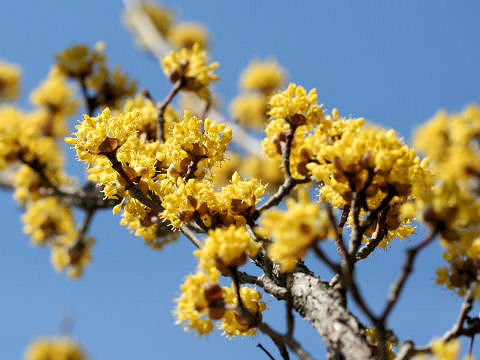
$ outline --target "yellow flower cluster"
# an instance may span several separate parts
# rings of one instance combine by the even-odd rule
[[[400,218],[400,208],[412,193],[412,188],[414,184],[419,188],[425,188],[428,184],[429,173],[427,169],[427,161],[422,162],[415,154],[414,150],[409,148],[398,139],[393,130],[386,131],[364,125],[363,119],[340,119],[335,109],[333,117],[327,116],[323,122],[316,127],[313,133],[308,135],[304,144],[309,154],[306,168],[312,173],[316,180],[321,181],[323,185],[320,190],[320,198],[338,208],[343,208],[351,202],[355,192],[364,191],[367,209],[377,208],[388,195],[393,196],[390,202],[386,222],[388,232],[385,237],[384,247],[392,237],[404,237],[413,233],[413,228],[408,223],[412,220],[412,216]]]
[[[182,178],[178,178],[175,191],[165,195],[163,199],[165,210],[162,215],[170,221],[174,227],[180,227],[182,223],[194,221],[205,228],[214,228],[220,226],[228,226],[233,224],[239,226],[245,225],[248,217],[252,214],[260,196],[264,193],[265,187],[259,183],[256,179],[245,181],[240,180],[238,173],[234,173],[231,180],[231,184],[224,187],[219,191],[215,191],[213,185],[210,181],[198,181],[195,179],[190,179],[185,183]]]
[[[34,244],[44,244],[49,241],[54,242],[59,242],[63,244],[70,244],[75,240],[76,232],[70,208],[64,205],[55,197],[46,197],[30,203],[22,219],[25,224],[24,228],[24,232],[30,235]]]
[[[110,70],[106,63],[106,58],[103,52],[104,48],[104,43],[98,43],[93,51],[86,45],[75,45],[55,55],[58,71],[64,75],[79,81],[83,91],[87,97],[87,107],[91,111],[99,106],[115,108],[119,108],[126,97],[134,95],[136,90],[136,82],[132,80],[125,74],[121,70],[117,65],[114,70]],[[89,90],[94,90],[95,94],[89,94]]]
[[[258,91],[266,95],[270,94],[284,85],[286,78],[285,70],[275,61],[260,61],[252,61],[242,73],[240,79],[240,87],[244,90],[251,90]]]
[[[431,344],[432,356],[427,357],[425,356],[419,356],[415,357],[415,360],[460,360],[460,345],[461,347],[460,340],[457,339],[446,342],[440,340],[436,340]],[[465,355],[464,360],[474,360],[474,356]]]
[[[0,61],[0,100],[11,100],[15,99],[18,95],[20,90],[20,82],[21,72],[20,68],[16,65],[12,64],[2,61]]]
[[[176,300],[177,306],[174,312],[177,319],[177,323],[182,324],[185,330],[195,330],[199,336],[213,331],[213,320],[219,320],[218,328],[223,330],[227,336],[250,335],[256,334],[256,330],[239,312],[236,308],[238,301],[236,294],[234,285],[232,283],[232,288],[221,286],[204,273],[198,270],[195,274],[187,276],[185,282],[181,285],[182,294]],[[240,290],[240,295],[245,306],[257,321],[261,319],[261,314],[266,308],[266,304],[262,302],[260,293],[255,288],[242,287]]]
[[[24,232],[30,235],[35,245],[48,245],[52,248],[51,260],[56,270],[61,271],[67,270],[68,277],[79,277],[82,273],[84,268],[91,260],[90,249],[94,242],[94,238],[86,237],[78,238],[78,234],[76,230],[72,214],[71,209],[60,202],[57,197],[42,197],[35,201],[28,203],[26,211],[22,218],[23,222],[25,223]]]
[[[246,126],[258,129],[263,129],[266,123],[268,110],[267,99],[266,95],[254,93],[255,94],[246,94],[237,96],[230,105],[230,112],[235,120]]]
[[[378,339],[377,335],[376,328],[366,328],[365,330],[368,342],[375,347],[378,346]],[[396,355],[393,349],[394,345],[391,341],[387,341],[386,344],[387,360],[391,360],[395,359]]]
[[[437,269],[437,283],[445,285],[462,296],[473,284],[477,283],[480,275],[480,202],[478,198],[478,190],[480,182],[480,154],[478,150],[478,135],[480,131],[480,108],[476,105],[469,105],[461,113],[449,114],[443,111],[437,114],[416,132],[415,139],[416,146],[429,157],[432,171],[435,176],[429,179],[429,186],[421,188],[414,187],[415,203],[404,206],[403,212],[416,213],[421,220],[437,229],[441,237],[441,244],[444,249],[443,256],[448,265]]]
[[[165,220],[159,217],[159,215],[135,199],[130,198],[125,201],[124,210],[120,224],[126,226],[134,232],[135,236],[141,236],[147,245],[154,249],[161,249],[165,245],[178,239],[178,233],[171,232],[171,228]],[[119,211],[122,204],[114,211]]]
[[[70,338],[66,337],[59,337],[55,338],[41,337],[32,342],[27,349],[24,355],[24,360],[86,360],[87,356],[84,350],[74,341]]]
[[[91,50],[87,45],[82,44],[78,44],[65,49],[60,53],[55,55],[54,57],[60,72],[71,78],[84,79],[91,75],[96,67],[105,62],[105,56],[103,52],[98,49]]]
[[[87,85],[96,91],[96,99],[100,105],[113,108],[119,108],[122,104],[124,99],[135,94],[137,85],[135,81],[130,79],[128,75],[122,72],[120,66],[116,65],[113,71],[108,68],[106,64],[101,64],[98,68],[87,80]]]
[[[211,169],[217,164],[223,160],[226,149],[232,138],[232,128],[225,128],[225,124],[218,124],[208,118],[204,120],[199,119],[185,110],[184,121],[174,124],[171,138],[166,141],[165,160],[169,165],[169,173],[172,175],[178,175],[184,177],[188,174],[187,178],[193,177],[200,179],[204,177],[206,171]]]
[[[67,79],[59,69],[54,66],[48,75],[47,79],[42,82],[39,87],[32,92],[30,99],[33,104],[45,109],[51,114],[54,122],[64,123],[65,119],[74,114],[75,114],[78,108],[78,100],[74,98],[74,89],[71,85],[67,84]],[[55,135],[64,135],[67,129],[61,129],[63,132]],[[55,119],[60,116],[60,120]]]
[[[173,51],[168,55],[164,57],[161,61],[165,75],[174,83],[180,80],[183,90],[195,92],[204,99],[208,99],[208,88],[211,81],[216,81],[220,78],[212,72],[219,66],[217,62],[208,65],[205,51],[201,49],[200,45],[197,42],[191,49],[183,48],[177,52]]]
[[[149,18],[155,28],[161,35],[166,36],[171,29],[175,19],[171,11],[153,2],[141,3],[142,9]]]
[[[258,252],[261,244],[254,242],[246,231],[244,227],[237,227],[231,225],[225,229],[221,228],[209,231],[208,236],[203,247],[195,252],[195,256],[199,257],[199,266],[213,277],[219,271],[223,273],[228,273],[227,267],[244,265],[248,257],[254,257]]]
[[[424,125],[415,132],[414,143],[415,148],[429,157],[436,174],[440,179],[457,181],[461,186],[465,186],[470,189],[478,188],[480,180],[480,153],[478,149],[478,137],[480,133],[480,107],[477,105],[471,105],[466,107],[461,113],[448,114],[445,110],[438,113]]]
[[[286,90],[272,96],[269,101],[270,109],[268,115],[274,120],[284,120],[292,126],[311,125],[317,125],[323,118],[323,114],[321,106],[317,104],[317,98],[316,89],[313,89],[307,94],[306,90],[301,86],[297,86],[296,84],[290,83]]]
[[[51,261],[57,271],[63,271],[67,270],[67,275],[72,278],[79,278],[83,273],[84,267],[91,262],[91,249],[95,242],[94,238],[85,236],[76,242],[69,245],[58,243],[53,243],[52,246]]]
[[[222,329],[227,336],[250,335],[256,335],[256,329],[251,326],[246,319],[244,319],[237,311],[226,311],[221,323],[217,326]],[[243,287],[240,290],[240,295],[243,303],[248,310],[254,317],[257,320],[261,320],[262,316],[262,312],[266,310],[266,304],[261,301],[261,295],[255,288]],[[234,306],[238,305],[238,299],[234,291],[235,287],[232,283],[232,288],[225,288],[225,299],[226,303],[233,304]]]
[[[178,49],[185,48],[193,48],[194,44],[198,43],[201,49],[205,49],[208,48],[208,33],[206,29],[203,25],[193,22],[184,22],[178,24],[171,28],[168,34],[168,38]]]
[[[286,139],[294,131],[291,145],[290,168],[290,172],[294,178],[300,178],[310,175],[305,165],[311,161],[312,154],[309,145],[305,145],[305,139],[312,129],[313,125],[320,124],[324,117],[321,106],[317,104],[317,97],[316,90],[312,89],[308,94],[304,88],[291,83],[287,90],[272,96],[269,103],[271,107],[269,113],[271,120],[268,124],[266,130],[266,137],[262,142],[263,151],[268,157],[280,159],[282,152],[281,143],[286,141]]]
[[[240,85],[242,89],[248,91],[234,98],[230,105],[230,112],[235,120],[245,126],[263,130],[268,119],[268,99],[271,94],[283,86],[286,78],[285,71],[274,61],[253,61],[243,72],[240,79]]]
[[[300,191],[298,202],[292,199],[287,199],[287,211],[275,210],[271,210],[265,213],[259,222],[264,226],[260,229],[261,236],[272,236],[273,242],[268,248],[268,254],[271,259],[280,264],[282,272],[290,271],[294,269],[298,260],[305,256],[310,246],[314,245],[315,243],[333,235],[327,212],[322,210],[319,204],[311,203],[307,191]]]

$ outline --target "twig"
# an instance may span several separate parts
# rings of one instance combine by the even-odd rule
[[[387,318],[396,304],[407,280],[413,270],[413,263],[418,253],[434,239],[437,233],[437,229],[433,228],[427,236],[417,245],[407,250],[406,254],[406,259],[399,277],[392,285],[388,297],[387,303],[381,315],[376,319],[375,323],[377,331],[378,343],[378,347],[381,359],[385,359],[387,358],[385,326]]]
[[[286,336],[279,333],[265,323],[256,318],[243,303],[240,292],[240,283],[237,271],[235,267],[230,268],[235,286],[238,304],[238,313],[252,326],[257,327],[260,331],[269,336],[276,345],[281,343],[286,345],[302,360],[313,360],[312,358],[293,337]],[[282,351],[281,347],[278,347],[284,359],[288,359],[285,355]],[[288,356],[287,352],[286,356]]]
[[[319,244],[315,243],[311,246],[315,253],[319,258],[321,260],[327,265],[328,265],[331,270],[335,273],[337,273],[341,270],[339,265],[334,263],[321,249],[318,245]]]
[[[296,185],[310,182],[311,178],[308,176],[302,179],[296,179],[292,177],[290,170],[290,158],[291,148],[296,128],[294,126],[287,135],[285,141],[281,143],[282,151],[282,163],[285,174],[285,179],[283,184],[279,188],[275,194],[273,195],[255,211],[252,215],[252,219],[255,220],[260,216],[262,212],[270,208],[279,204],[282,200]]]
[[[380,212],[378,217],[377,224],[375,231],[368,243],[359,250],[356,255],[354,259],[355,262],[363,259],[369,256],[376,248],[383,239],[386,233],[385,225],[386,213],[385,209]]]
[[[397,302],[400,294],[409,276],[413,270],[413,264],[416,257],[420,250],[421,250],[431,242],[432,242],[435,237],[437,233],[437,229],[432,229],[428,235],[417,245],[407,250],[407,254],[405,262],[403,266],[402,271],[399,277],[392,285],[388,297],[388,301],[380,317],[381,321],[385,322],[388,316],[393,308]]]
[[[200,249],[203,247],[203,243],[195,234],[190,228],[185,225],[182,225],[180,229],[183,234],[198,248]]]
[[[165,142],[164,125],[165,121],[164,117],[165,111],[167,107],[173,99],[178,93],[184,85],[184,80],[185,79],[181,78],[175,82],[170,92],[164,100],[158,105],[157,109],[158,113],[157,120],[157,139],[162,142]]]
[[[288,293],[286,301],[286,307],[287,325],[287,329],[286,336],[291,338],[293,335],[294,328],[295,322],[294,323],[293,305],[293,301],[292,297],[290,293]]]
[[[332,206],[328,203],[326,207],[330,223],[332,227],[335,231],[335,241],[338,253],[340,254],[343,260],[344,261],[348,261],[348,253],[343,240],[343,226],[341,227],[336,225],[336,221],[335,216],[333,212]],[[344,210],[342,216],[341,222],[339,223],[342,223],[343,217],[345,217],[343,214],[347,213],[347,216],[349,209],[347,212]]]
[[[45,173],[45,165],[36,159],[32,161],[26,159],[22,156],[18,159],[25,165],[29,166],[40,178],[50,190],[49,195],[54,195],[59,197],[62,201],[68,205],[75,206],[87,210],[94,208],[99,209],[106,208],[110,208],[118,204],[118,200],[114,199],[104,199],[102,194],[96,190],[92,191],[87,191],[83,189],[72,188],[68,186],[59,187],[53,183]],[[10,186],[13,187],[13,182]]]
[[[264,351],[267,356],[272,360],[276,360],[275,359],[267,349],[260,343],[258,343],[257,346],[259,348],[263,351]]]
[[[447,342],[460,335],[463,327],[463,324],[466,319],[468,314],[471,310],[473,306],[473,288],[470,288],[465,297],[457,320],[451,329],[445,333],[442,337],[443,341]]]
[[[201,114],[201,119],[205,119],[207,116],[209,111],[212,104],[211,94],[209,93],[207,98],[205,102],[205,106]]]
[[[79,82],[83,98],[84,98],[85,104],[87,109],[87,113],[89,116],[93,116],[95,110],[98,105],[99,105],[97,100],[96,97],[90,96],[88,93],[88,91],[85,77],[81,76],[83,77],[78,78],[78,82]]]

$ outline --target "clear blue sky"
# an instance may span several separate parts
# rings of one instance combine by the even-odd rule
[[[212,35],[212,58],[220,63],[218,70],[221,80],[216,87],[226,103],[237,93],[238,74],[253,57],[273,56],[288,70],[290,80],[309,88],[317,87],[320,100],[328,110],[338,106],[341,114],[365,117],[386,127],[393,127],[408,140],[413,129],[441,108],[457,111],[470,102],[480,102],[480,56],[478,18],[480,3],[476,1],[449,2],[439,1],[193,1],[164,1],[176,10],[180,20],[193,20],[205,23]],[[158,252],[153,252],[118,223],[120,217],[104,212],[95,217],[92,230],[98,241],[94,251],[94,260],[81,280],[74,281],[54,272],[49,262],[49,250],[30,247],[28,236],[21,234],[21,213],[7,191],[0,193],[3,232],[0,245],[0,359],[18,359],[29,342],[36,335],[53,335],[57,333],[62,312],[75,313],[74,336],[81,341],[95,360],[124,359],[159,359],[172,358],[221,359],[267,358],[255,346],[259,341],[275,353],[274,345],[262,336],[229,340],[216,334],[200,339],[175,325],[171,312],[181,279],[195,268],[190,243],[182,240]],[[157,63],[139,51],[121,21],[122,1],[65,0],[3,0],[0,5],[0,58],[21,64],[24,70],[24,91],[19,104],[26,106],[29,92],[47,73],[52,63],[52,54],[74,43],[106,42],[110,64],[118,63],[159,99],[167,93],[168,86]],[[456,317],[460,304],[455,295],[433,285],[435,268],[442,262],[439,247],[434,245],[419,257],[415,273],[389,323],[403,339],[411,337],[421,345],[448,329]],[[384,302],[389,284],[398,274],[403,258],[403,249],[418,239],[414,237],[410,240],[397,241],[386,251],[381,250],[359,267],[359,276],[365,280],[364,290],[371,305],[380,308]],[[299,339],[318,358],[324,357],[320,338],[300,319],[297,328]],[[285,326],[282,308],[265,314],[265,319],[280,327]],[[327,275],[315,259],[311,259],[313,267]],[[273,307],[276,302],[267,296],[267,304]],[[477,343],[474,351],[480,355],[480,347]]]

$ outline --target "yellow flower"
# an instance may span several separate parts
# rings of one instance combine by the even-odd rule
[[[73,78],[83,79],[92,74],[92,73],[100,63],[104,63],[105,59],[105,56],[102,51],[96,49],[92,51],[86,44],[78,44],[64,49],[61,53],[54,55],[59,71],[67,76]]]
[[[173,232],[169,223],[162,219],[157,214],[135,199],[129,198],[126,202],[120,223],[122,225],[126,225],[130,229],[134,231],[135,236],[142,236],[146,244],[150,246],[154,249],[161,249],[164,245],[177,240],[179,236],[179,232]]]
[[[270,109],[268,113],[272,119],[282,119],[292,126],[311,125],[318,124],[323,118],[323,113],[320,105],[317,104],[317,98],[316,89],[313,89],[307,94],[306,90],[301,86],[297,86],[296,84],[290,83],[286,90],[271,97],[269,102],[270,106]]]
[[[245,90],[257,90],[267,95],[273,91],[283,86],[286,80],[285,70],[275,61],[270,61],[255,61],[251,62],[241,75],[240,82],[241,88]]]
[[[91,76],[87,78],[87,85],[97,91],[96,98],[97,103],[105,107],[118,108],[121,106],[124,99],[135,94],[137,85],[135,81],[130,79],[127,74],[123,73],[120,66],[116,65],[112,72],[105,64],[101,64],[98,68]]]
[[[455,339],[448,342],[441,341],[440,339],[437,339],[432,342],[431,346],[432,352],[432,356],[428,357],[422,356],[414,358],[417,360],[460,360],[460,348],[461,344],[459,339]],[[463,360],[473,360],[473,357],[466,355]]]
[[[417,129],[414,139],[414,146],[431,159],[431,164],[437,175],[440,179],[457,181],[461,185],[474,190],[478,185],[478,175],[480,172],[480,154],[477,144],[480,131],[480,107],[477,105],[469,105],[460,113],[449,114],[444,111],[438,113],[424,125]]]
[[[170,174],[174,174],[191,177],[203,178],[205,171],[211,169],[217,164],[223,160],[226,149],[232,138],[232,128],[225,128],[225,124],[218,124],[208,118],[204,120],[199,119],[185,110],[183,121],[174,124],[171,137],[165,142],[165,162],[170,166],[169,170]]]
[[[74,98],[74,90],[72,86],[68,84],[65,76],[60,72],[58,68],[54,66],[49,73],[47,78],[41,83],[39,87],[32,92],[30,99],[33,104],[45,108],[54,116],[58,116],[63,119],[64,119],[72,115],[77,111],[78,105],[78,100]]]
[[[272,210],[265,212],[259,223],[264,227],[259,230],[263,236],[272,236],[273,243],[268,248],[268,254],[271,259],[280,264],[282,272],[290,271],[295,268],[298,260],[304,257],[309,247],[316,242],[324,239],[330,235],[332,231],[330,225],[328,214],[320,208],[318,204],[310,202],[308,195],[305,190],[299,193],[299,202],[292,199],[287,199],[287,211],[276,210]]]
[[[376,328],[366,328],[365,331],[367,336],[367,340],[370,344],[374,346],[378,346],[378,338],[376,330]],[[396,354],[393,350],[394,343],[390,341],[386,341],[386,344],[387,360],[391,360],[395,359]]]
[[[158,3],[152,2],[148,2],[141,5],[142,9],[149,18],[155,28],[162,36],[166,36],[169,32],[175,20],[172,12],[168,9],[159,5]]]
[[[243,336],[256,334],[256,329],[244,318],[235,310],[227,310],[224,315],[221,322],[218,323],[218,328],[223,330],[228,337],[241,335]],[[266,310],[266,304],[261,299],[261,294],[254,288],[245,287],[240,287],[240,294],[242,301],[245,306],[255,319],[261,320],[262,316],[262,312]],[[232,288],[224,288],[225,294],[225,302],[236,306],[238,302],[234,284],[232,284]]]
[[[194,254],[199,258],[200,262],[199,266],[205,270],[209,274],[212,272],[217,273],[219,270],[225,273],[226,267],[243,265],[248,257],[254,257],[258,252],[261,244],[254,242],[246,231],[244,227],[236,227],[232,225],[225,229],[221,228],[209,231],[208,235],[203,248],[196,250]]]
[[[168,55],[164,57],[161,61],[165,75],[174,83],[180,80],[182,83],[182,89],[188,91],[196,92],[201,97],[206,99],[208,96],[208,87],[211,81],[216,81],[220,78],[212,72],[219,66],[217,62],[207,65],[207,59],[205,51],[203,51],[197,42],[191,49],[183,48],[177,52],[173,51]]]
[[[31,235],[33,244],[43,244],[49,240],[53,240],[58,241],[64,244],[71,244],[75,238],[76,232],[70,208],[59,202],[56,197],[48,197],[40,199],[28,204],[27,209],[22,218],[25,225],[24,232]]]
[[[209,316],[209,304],[205,296],[205,286],[214,287],[208,283],[213,281],[215,284],[216,279],[211,279],[204,272],[197,271],[195,274],[187,276],[184,283],[180,287],[182,291],[180,297],[175,300],[177,304],[174,314],[177,320],[176,324],[181,324],[185,330],[192,329],[196,331],[199,336],[210,332],[213,330],[213,323]],[[217,290],[216,298],[220,300],[223,297],[222,292]]]
[[[178,49],[185,48],[192,48],[195,43],[199,44],[200,48],[205,49],[208,47],[208,33],[205,27],[200,24],[193,22],[184,22],[174,26],[168,33],[168,38]]]
[[[24,355],[24,360],[86,360],[87,356],[84,350],[72,339],[67,337],[57,337],[55,338],[41,337],[36,339],[29,346]]]
[[[244,95],[240,95],[233,99],[232,103],[230,105],[230,112],[235,120],[244,125],[253,128],[262,129],[265,127],[267,120],[267,97],[261,94],[248,94]]]
[[[67,275],[72,278],[79,278],[83,273],[84,266],[91,262],[91,249],[95,241],[93,237],[84,237],[76,243],[69,245],[57,243],[53,243],[51,257],[51,261],[56,270],[60,272],[67,269]]]
[[[19,66],[2,61],[0,61],[0,100],[10,100],[14,99],[18,96],[20,88],[20,83],[21,71]]]

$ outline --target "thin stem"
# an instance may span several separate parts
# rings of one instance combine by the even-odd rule
[[[258,343],[257,346],[259,348],[272,360],[276,360],[275,359],[267,349],[260,343]]]
[[[248,308],[244,304],[240,292],[240,283],[238,274],[236,269],[237,268],[233,267],[230,269],[235,286],[238,304],[237,308],[240,315],[249,323],[253,326],[257,327],[260,331],[269,336],[275,344],[279,343],[285,344],[297,355],[299,359],[304,360],[313,360],[312,358],[301,346],[293,337],[286,336],[279,333],[272,328],[267,324],[261,321],[250,312]]]
[[[164,100],[159,105],[157,109],[158,113],[157,120],[157,139],[162,142],[166,141],[165,140],[164,127],[165,120],[164,116],[166,108],[181,89],[184,84],[184,79],[180,79],[175,82],[170,92]]]
[[[185,225],[182,225],[180,229],[183,234],[199,249],[200,249],[203,247],[203,243],[195,234],[190,228]]]
[[[78,80],[85,103],[87,109],[87,113],[89,116],[93,116],[95,110],[98,105],[96,98],[89,95],[86,83],[86,81],[85,77],[79,77]]]
[[[344,261],[348,261],[348,253],[343,240],[343,227],[337,226],[335,216],[333,212],[332,206],[328,203],[326,207],[331,226],[335,231],[335,241],[338,253],[340,254],[343,260]],[[343,218],[343,213],[342,216]]]
[[[420,250],[433,241],[437,233],[436,229],[432,229],[432,231],[417,245],[407,250],[406,260],[403,266],[402,271],[399,277],[392,285],[388,297],[388,301],[380,318],[381,321],[385,322],[390,313],[397,302],[398,302],[399,296],[403,289],[407,279],[413,270],[413,264],[416,257]]]
[[[270,208],[279,204],[282,200],[296,185],[310,182],[311,178],[308,176],[302,179],[296,179],[292,177],[290,169],[290,160],[291,148],[296,128],[297,127],[292,127],[286,136],[285,141],[281,143],[282,153],[282,164],[284,171],[285,175],[285,179],[283,183],[275,193],[252,214],[252,220],[254,221],[260,216],[262,212]]]
[[[337,273],[341,270],[339,265],[334,263],[321,249],[318,245],[319,244],[313,243],[312,248],[319,259],[323,261],[333,272]]]

